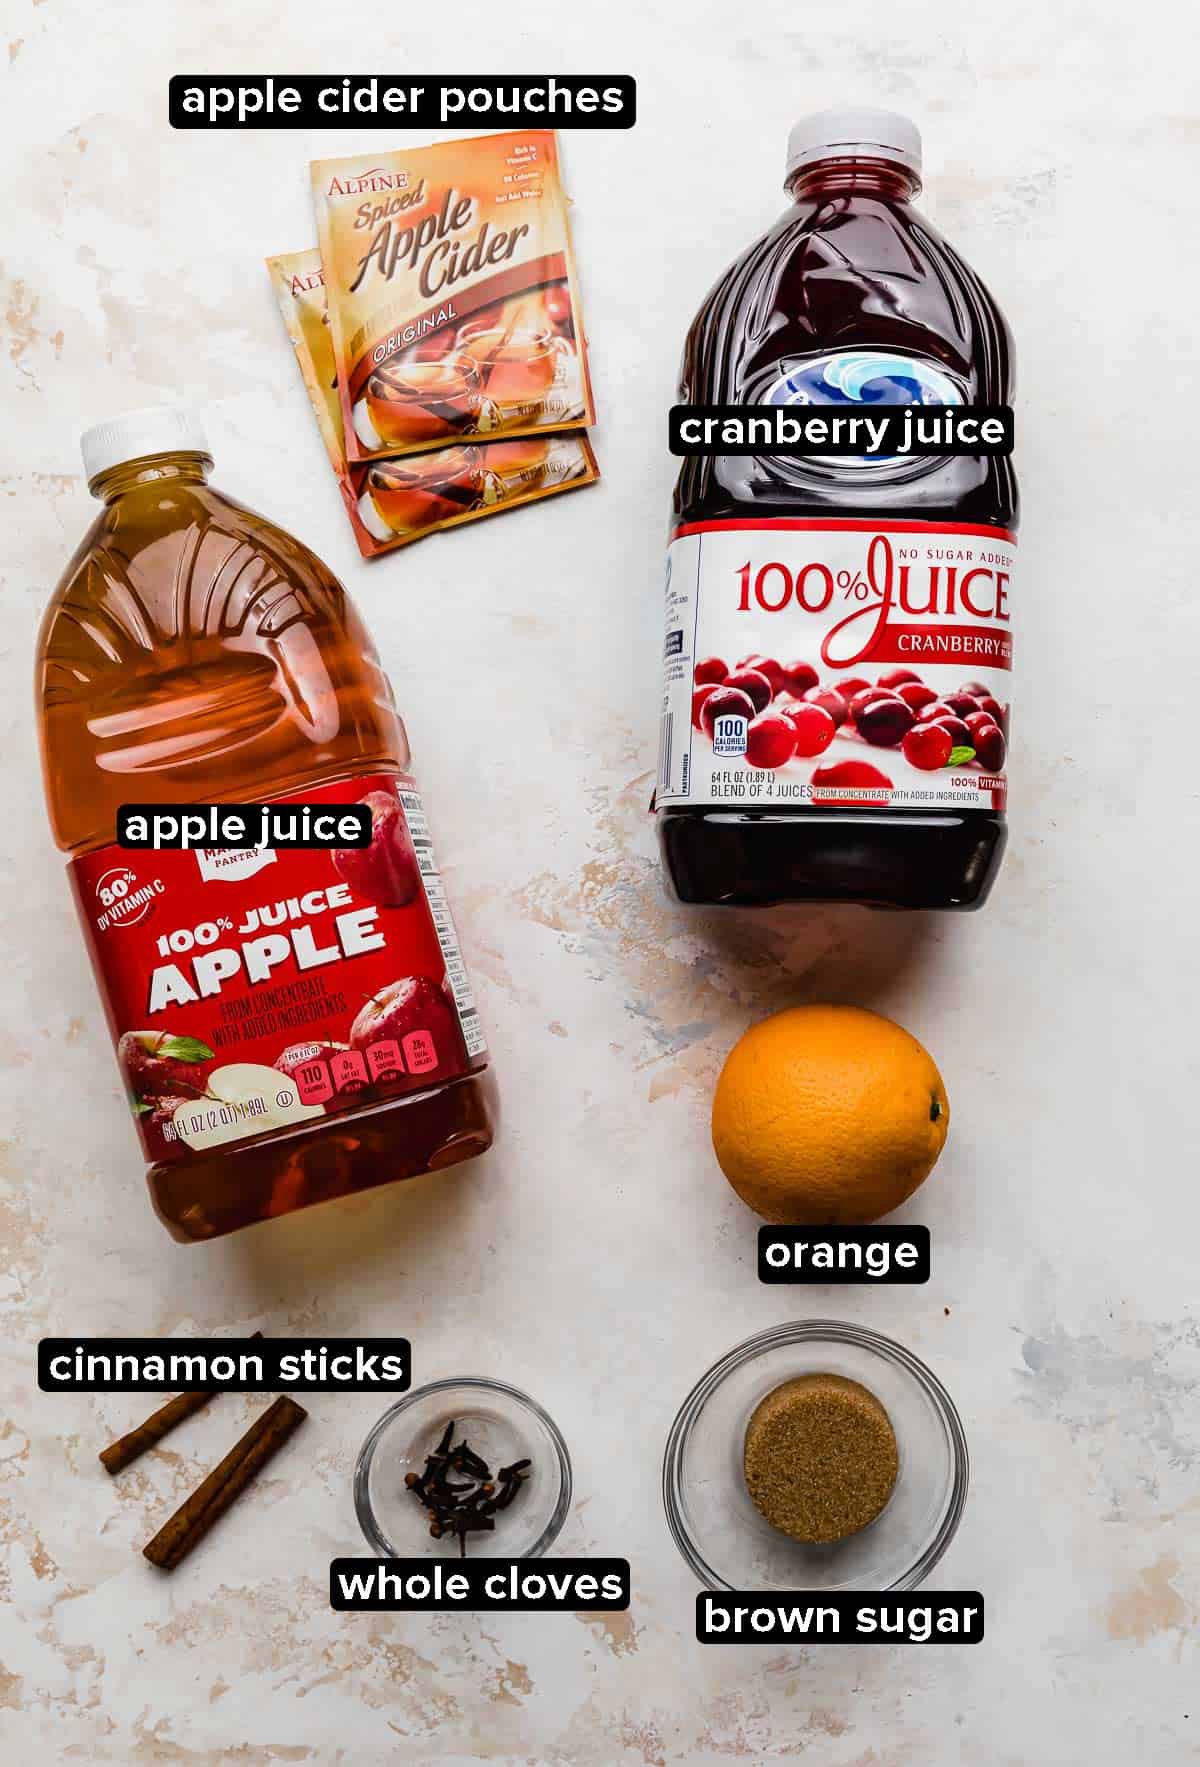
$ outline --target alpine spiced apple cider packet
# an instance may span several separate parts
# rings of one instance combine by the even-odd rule
[[[593,482],[600,476],[594,455],[586,436],[573,434],[488,442],[461,442],[416,456],[349,466],[345,455],[342,420],[321,257],[316,249],[267,259],[277,299],[359,549],[368,558],[407,544],[430,533]]]
[[[469,438],[514,438],[585,427],[595,419],[555,133],[532,130],[312,163],[312,179],[347,454],[351,463],[419,452]]]

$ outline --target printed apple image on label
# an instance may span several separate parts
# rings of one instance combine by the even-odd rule
[[[251,1063],[234,1063],[216,1069],[209,1075],[207,1096],[176,1108],[171,1122],[177,1137],[193,1150],[204,1150],[324,1115],[322,1104],[303,1104],[296,1082],[277,1068]]]
[[[214,1051],[204,1041],[190,1036],[143,1030],[124,1033],[119,1040],[118,1057],[127,1088],[138,1108],[166,1098],[183,1099],[202,1097],[207,1089],[207,1063],[214,1059]]]
[[[178,1097],[163,1097],[153,1104],[140,1105],[138,1119],[149,1157],[157,1161],[170,1160],[178,1155],[181,1144],[174,1122],[175,1111],[195,1100]]]
[[[370,1056],[371,1049],[387,1044],[401,1051],[404,1069],[410,1075],[429,1078],[442,1068],[448,1073],[457,1070],[460,1045],[457,1013],[440,982],[425,974],[398,979],[380,991],[360,1010],[349,1032],[352,1046]]]
[[[334,850],[333,860],[335,868],[350,887],[367,900],[383,907],[406,907],[419,898],[422,888],[420,869],[401,805],[395,796],[383,791],[372,791],[357,802],[370,808],[372,823],[371,842],[366,848],[340,848]]]

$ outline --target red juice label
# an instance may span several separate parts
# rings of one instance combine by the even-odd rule
[[[378,774],[288,795],[280,803],[368,804],[372,815],[372,842],[362,849],[240,849],[133,851],[112,845],[73,860],[70,874],[126,1086],[149,1159],[173,1160],[455,1078],[481,1062],[486,1046],[418,794],[406,778]]]
[[[669,550],[658,805],[847,805],[1004,810],[1012,648],[1010,600],[1016,537],[1005,529],[975,524],[833,518],[700,521],[680,527]]]

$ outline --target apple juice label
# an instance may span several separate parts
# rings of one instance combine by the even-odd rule
[[[347,457],[351,462],[421,452],[471,437],[498,439],[587,426],[594,416],[576,279],[554,132],[531,130],[312,163],[311,171]]]
[[[360,553],[368,558],[396,549],[441,529],[480,519],[556,493],[594,483],[600,475],[588,438],[582,433],[485,442],[460,442],[419,455],[350,466],[347,461],[321,257],[316,248],[267,260],[280,309]]]
[[[368,805],[373,822],[367,848],[131,851],[112,844],[72,861],[71,878],[127,1089],[149,1159],[170,1160],[451,1079],[480,1064],[487,1050],[418,795],[410,781],[379,774],[292,794],[277,801]]]
[[[680,527],[669,549],[666,591],[665,668],[657,804],[853,804],[1004,810],[1011,657],[1010,587],[1016,539],[1009,531],[984,525],[896,520],[782,518],[699,522]]]
[[[436,863],[421,798],[415,790],[400,788],[399,794],[413,850],[417,859],[426,899],[445,962],[445,979],[456,1003],[468,1055],[473,1058],[486,1053],[486,1045],[441,876]]]

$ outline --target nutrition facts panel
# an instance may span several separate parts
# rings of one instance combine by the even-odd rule
[[[437,866],[421,797],[415,790],[401,788],[398,795],[402,804],[437,936],[446,963],[447,979],[453,994],[468,1055],[472,1059],[486,1052],[487,1046],[442,879]]]

